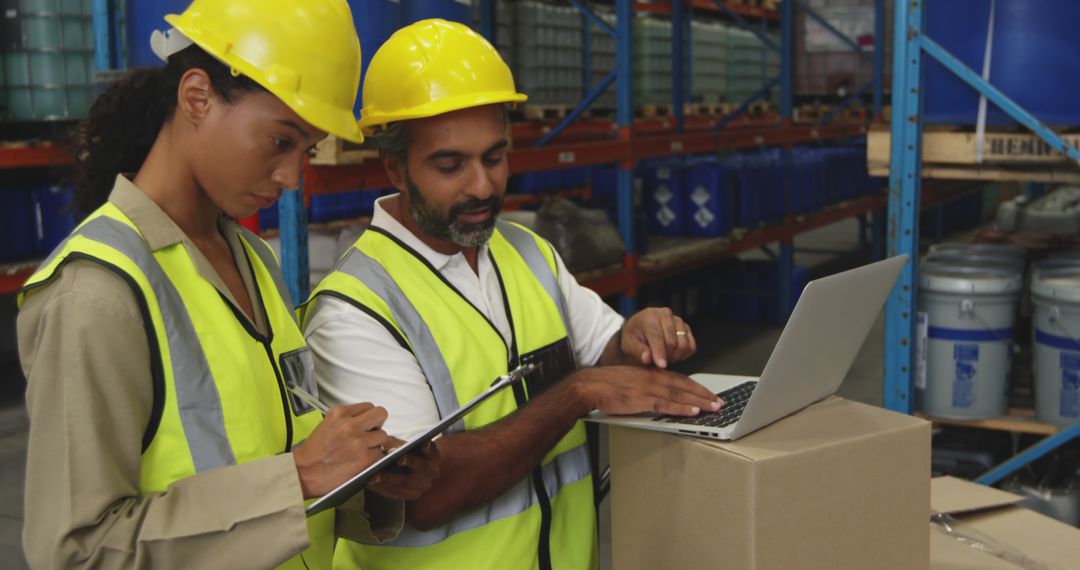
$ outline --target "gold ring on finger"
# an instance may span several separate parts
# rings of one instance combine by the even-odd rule
[[[683,331],[679,330],[681,331],[676,331],[676,336],[683,337],[689,336],[688,335],[687,331]]]

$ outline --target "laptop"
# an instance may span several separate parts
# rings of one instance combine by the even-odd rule
[[[813,281],[806,286],[765,367],[760,378],[711,374],[695,374],[690,377],[718,395],[726,401],[721,411],[690,417],[651,414],[631,415],[612,415],[594,410],[586,419],[593,422],[725,440],[735,440],[774,422],[832,394],[839,388],[880,312],[895,282],[908,260],[908,255],[902,255]]]

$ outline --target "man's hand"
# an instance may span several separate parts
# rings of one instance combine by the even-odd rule
[[[332,407],[322,422],[303,443],[292,450],[299,477],[304,499],[323,496],[383,456],[382,447],[388,443],[388,436],[381,428],[387,417],[386,409],[367,403]]]
[[[415,501],[431,488],[434,481],[439,477],[441,460],[440,452],[435,441],[429,441],[397,460],[393,468],[384,469],[374,477],[368,485],[368,489],[386,497],[410,501]],[[390,437],[385,445],[388,451],[406,443],[398,438]]]
[[[679,317],[673,314],[670,308],[648,308],[633,315],[624,323],[619,340],[619,348],[625,358],[632,362],[639,362],[644,366],[654,365],[660,368],[665,368],[670,364],[684,360],[696,352],[696,342],[689,326]]]
[[[632,414],[648,412],[687,416],[693,416],[703,411],[714,412],[720,409],[724,403],[715,394],[684,375],[668,371],[630,366],[590,367],[578,371],[564,381],[576,384],[578,394],[589,410],[595,409],[612,414]]]

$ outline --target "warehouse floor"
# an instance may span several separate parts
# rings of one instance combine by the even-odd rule
[[[0,559],[6,569],[19,570],[26,567],[21,554],[21,532],[23,516],[23,485],[26,449],[27,419],[20,390],[14,382],[21,382],[14,358],[10,357],[12,328],[13,300],[5,298],[0,314],[0,321],[5,323],[2,338],[8,358],[4,358],[0,375],[0,469]],[[718,319],[699,322],[694,329],[699,345],[698,354],[678,368],[685,372],[707,371],[734,374],[759,375],[781,331],[781,327],[762,325],[750,325]],[[855,400],[880,405],[881,397],[883,349],[883,321],[880,317],[840,390],[839,395]],[[796,246],[818,249],[854,249],[857,232],[855,220],[849,220],[800,236]],[[812,278],[865,263],[866,258],[856,255],[834,255],[796,252],[796,263],[808,267]],[[610,507],[605,503],[601,513],[601,556],[603,568],[610,568]]]

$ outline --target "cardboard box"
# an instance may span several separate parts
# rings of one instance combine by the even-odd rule
[[[929,539],[926,530],[930,501],[930,424],[920,419],[832,396],[793,415],[734,442],[720,442],[628,428],[611,429],[613,567],[619,570],[681,568],[721,568],[767,570],[920,570],[929,566]]]
[[[950,515],[947,532],[941,525],[931,524],[931,570],[1015,570],[1019,568],[1038,568],[1048,570],[1080,569],[1080,529],[1016,505],[1024,498],[997,489],[950,477],[934,478],[931,485],[931,503],[933,512]]]

